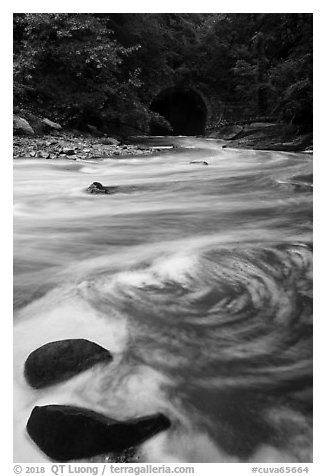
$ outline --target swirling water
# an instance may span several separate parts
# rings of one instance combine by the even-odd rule
[[[119,420],[161,411],[171,418],[173,427],[141,446],[141,462],[308,462],[312,460],[311,386],[312,368],[312,196],[309,184],[297,187],[293,177],[308,177],[312,172],[312,158],[304,154],[224,149],[219,141],[191,138],[173,138],[180,148],[148,156],[89,163],[40,160],[16,160],[14,164],[14,442],[15,460],[19,462],[48,461],[26,435],[25,424],[34,405],[57,403],[85,406]],[[44,343],[65,338],[88,338],[111,350],[114,357],[113,363],[97,366],[64,383],[42,390],[31,389],[23,378],[23,365],[29,353]],[[93,180],[119,187],[117,193],[110,195],[87,195],[84,190]],[[151,138],[150,143],[171,144],[172,138]],[[204,159],[209,165],[191,162]]]

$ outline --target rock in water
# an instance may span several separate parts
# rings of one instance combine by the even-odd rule
[[[112,420],[101,414],[82,408],[60,405],[50,405],[41,407],[35,406],[27,423],[27,430],[30,437],[50,459],[62,462],[72,460],[84,459],[111,452],[121,451],[140,444],[161,431],[170,427],[170,420],[162,414],[157,414],[124,422]]]
[[[198,164],[200,163],[204,165],[208,165],[208,162],[204,160],[203,161],[199,161],[193,160],[195,161],[191,161],[190,164],[192,164],[197,163],[195,164],[199,163]]]
[[[110,186],[104,186],[99,182],[94,182],[85,190],[89,193],[101,194],[106,194],[115,193],[117,190],[118,192],[118,187]]]
[[[112,361],[112,354],[107,350],[93,342],[83,339],[67,339],[48,343],[37,349],[30,354],[26,360],[24,370],[25,378],[30,385],[35,388],[41,388],[61,382],[76,375],[77,374],[88,369],[99,362]]]
[[[87,192],[92,193],[107,193],[105,189],[101,183],[99,182],[93,182],[86,190]]]

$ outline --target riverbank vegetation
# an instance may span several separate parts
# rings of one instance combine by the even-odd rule
[[[151,109],[153,99],[166,87],[191,88],[202,93],[211,107],[206,129],[213,130],[228,123],[250,118],[268,118],[295,128],[301,135],[312,132],[312,14],[192,14],[164,13],[160,14],[32,13],[14,14],[14,112],[46,117],[67,127],[90,132],[98,131],[119,136],[149,132],[151,123],[156,121],[173,134],[173,129],[165,116]]]

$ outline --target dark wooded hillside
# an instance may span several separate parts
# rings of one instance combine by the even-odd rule
[[[148,132],[151,122],[155,121],[167,130],[172,126],[152,106],[158,94],[166,87],[191,88],[200,91],[207,100],[211,108],[210,120],[212,124],[232,109],[234,120],[249,117],[269,117],[295,125],[303,132],[312,131],[312,14],[180,14],[170,13],[156,14],[16,13],[14,17],[14,105],[48,117],[65,125],[83,130],[88,123],[105,132],[120,131],[126,126],[138,131]]]

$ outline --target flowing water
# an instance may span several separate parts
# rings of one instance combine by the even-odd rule
[[[121,420],[162,411],[174,422],[171,429],[156,436],[141,446],[141,462],[308,462],[312,460],[311,396],[312,352],[312,196],[309,181],[312,171],[312,158],[304,154],[224,149],[219,141],[193,138],[152,138],[147,141],[152,144],[170,144],[172,140],[180,146],[154,155],[89,163],[23,159],[14,161],[14,418],[15,460],[19,462],[40,462],[48,460],[26,435],[25,424],[34,405],[55,403],[83,406]],[[41,390],[31,389],[23,378],[23,367],[29,353],[47,342],[67,338],[86,338],[107,348],[113,353],[113,363],[99,365],[63,383]],[[93,180],[120,187],[113,195],[89,195],[84,191]],[[204,160],[210,165],[189,162]]]

